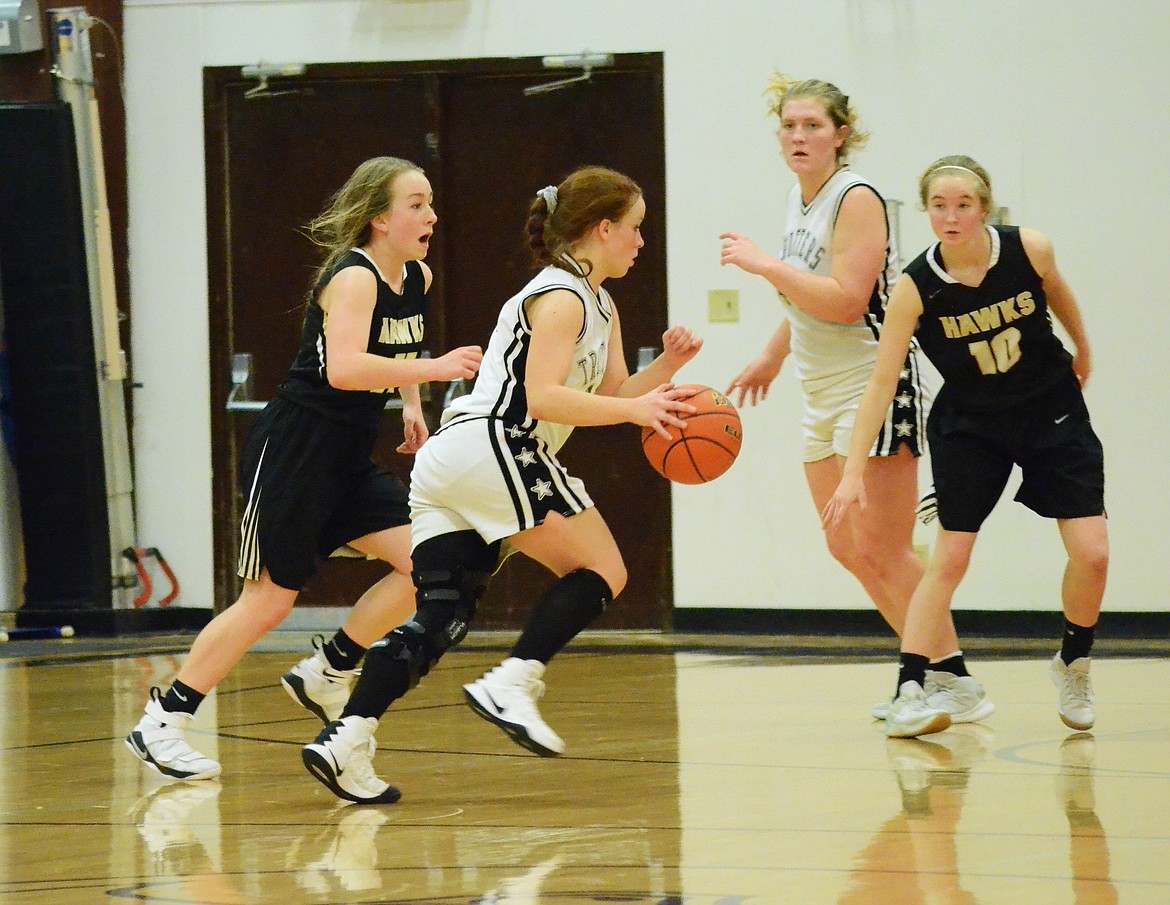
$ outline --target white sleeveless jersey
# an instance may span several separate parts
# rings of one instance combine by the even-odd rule
[[[848,372],[875,361],[880,326],[891,289],[900,272],[898,253],[887,216],[887,245],[884,266],[878,277],[867,311],[857,321],[847,324],[834,323],[811,315],[784,298],[792,333],[792,353],[798,376],[802,381],[814,381]],[[830,276],[832,268],[832,239],[838,212],[846,194],[857,186],[866,186],[881,198],[871,183],[846,169],[840,169],[829,179],[809,205],[804,205],[799,183],[789,193],[784,245],[780,260],[801,270],[822,276]]]
[[[601,383],[606,370],[613,312],[612,300],[604,289],[594,292],[574,260],[566,255],[564,259],[573,272],[551,266],[545,268],[503,306],[483,358],[481,368],[471,393],[454,400],[443,415],[443,426],[473,417],[499,418],[513,436],[529,435],[542,440],[554,456],[571,434],[573,427],[534,419],[529,415],[525,386],[526,368],[532,335],[525,305],[528,300],[556,289],[566,289],[578,296],[583,306],[584,325],[574,347],[574,362],[565,386],[593,394]]]

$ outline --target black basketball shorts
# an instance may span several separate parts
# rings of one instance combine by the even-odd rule
[[[242,520],[238,575],[257,580],[265,568],[276,585],[299,591],[316,572],[318,561],[346,544],[368,534],[409,524],[408,492],[400,480],[380,470],[370,458],[377,431],[327,418],[298,404],[278,397],[268,404],[247,439],[242,457],[240,481],[245,508]]]
[[[936,403],[928,422],[928,437],[940,524],[950,531],[977,532],[1002,495],[1015,464],[1022,469],[1022,483],[1014,499],[1042,516],[1058,520],[1105,515],[1103,448],[1093,429],[1079,384],[1071,377],[1057,388],[1011,408],[993,412],[961,412]]]

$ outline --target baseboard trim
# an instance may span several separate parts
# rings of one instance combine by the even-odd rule
[[[772,635],[882,636],[890,631],[877,610],[824,610],[687,608],[673,610],[673,630],[677,632]],[[958,635],[994,638],[1058,638],[1064,623],[1060,612],[1037,611],[955,610],[954,615]],[[1170,612],[1102,612],[1098,628],[1098,637],[1163,640],[1170,636]]]
[[[81,609],[35,609],[21,608],[13,613],[17,628],[40,628],[71,625],[77,636],[118,636],[151,633],[175,632],[202,629],[215,614],[208,608],[171,607],[169,608],[113,609],[85,608]]]

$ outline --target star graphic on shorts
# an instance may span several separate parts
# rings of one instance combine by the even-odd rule
[[[530,449],[524,449],[514,457],[522,466],[526,467],[532,465],[536,458],[534,452]]]
[[[913,401],[913,397],[907,392],[904,392],[896,398],[895,401],[899,407],[909,407]]]
[[[536,483],[531,489],[538,499],[543,499],[553,495],[550,481],[542,480]]]
[[[910,377],[910,370],[907,368],[903,368],[900,373],[900,380],[908,380]]]
[[[515,424],[507,429],[508,435],[513,438],[518,438],[525,435],[525,431],[520,427]]]
[[[913,424],[907,421],[903,421],[895,425],[896,434],[900,437],[905,437],[910,436],[913,430]]]

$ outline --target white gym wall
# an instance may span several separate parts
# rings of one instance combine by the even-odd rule
[[[1160,465],[1170,444],[1170,358],[1166,351],[1170,257],[1159,247],[1170,199],[1161,156],[1170,139],[1170,81],[1164,77],[1170,42],[1170,12],[1163,4],[1121,0],[1105,8],[1085,0],[984,0],[978,4],[941,0],[726,0],[315,0],[125,0],[125,39],[134,372],[137,381],[134,432],[139,536],[164,550],[183,583],[183,605],[211,604],[213,577],[209,416],[209,391],[202,70],[204,66],[526,56],[584,51],[664,52],[670,321],[700,328],[707,347],[681,377],[721,388],[758,352],[780,316],[774,294],[762,280],[719,268],[719,232],[735,228],[774,250],[781,235],[784,195],[793,180],[782,162],[762,93],[771,70],[832,80],[851,96],[873,138],[853,163],[890,197],[903,200],[901,232],[906,259],[924,249],[932,234],[913,201],[917,175],[934,157],[967,152],[988,167],[1011,222],[1036,227],[1054,238],[1059,264],[1081,301],[1094,347],[1096,369],[1087,398],[1106,451],[1113,559],[1106,609],[1129,611],[1170,610],[1170,473]],[[799,392],[788,365],[764,407],[745,411],[745,451],[732,471],[712,485],[673,491],[676,607],[870,608],[862,590],[826,553],[799,464]],[[1056,610],[1063,557],[1055,527],[1006,499],[987,524],[956,605],[974,609]],[[741,321],[707,325],[707,291],[739,289]],[[620,281],[612,287],[619,306],[640,304],[623,296]],[[500,286],[501,304],[515,287]]]

